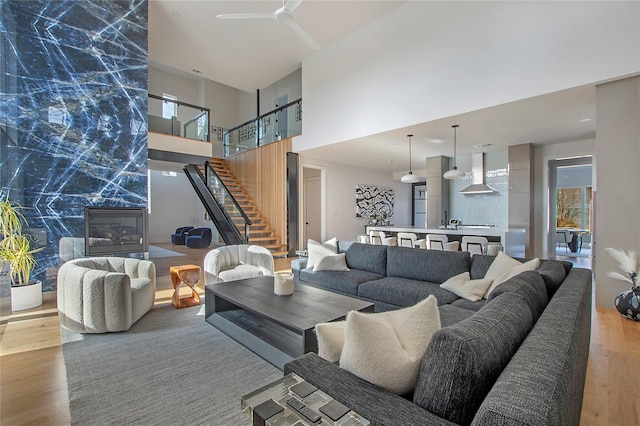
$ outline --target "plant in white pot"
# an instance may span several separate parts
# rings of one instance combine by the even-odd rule
[[[11,299],[12,311],[24,310],[42,305],[42,282],[35,280],[31,280],[31,274],[37,263],[34,254],[42,249],[38,248],[32,250],[30,238],[22,233],[23,224],[29,226],[21,211],[23,207],[9,200],[9,192],[0,200],[0,242],[0,260],[9,264],[11,280]]]

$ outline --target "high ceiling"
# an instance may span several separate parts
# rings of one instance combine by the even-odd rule
[[[271,84],[299,68],[305,58],[316,53],[287,24],[274,19],[228,20],[217,19],[215,15],[234,13],[271,13],[284,5],[281,1],[149,0],[149,61],[155,65],[169,67],[196,78],[201,77],[252,93]],[[382,171],[395,172],[405,171],[409,168],[407,134],[412,134],[412,159],[453,154],[453,124],[458,124],[458,154],[499,150],[511,145],[525,143],[544,144],[583,140],[595,137],[595,89],[593,85],[550,94],[380,134],[305,151],[306,155]],[[405,3],[397,0],[303,0],[294,11],[295,22],[323,49]],[[413,169],[418,170],[425,166],[414,160]]]

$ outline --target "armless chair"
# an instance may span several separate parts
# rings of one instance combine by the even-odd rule
[[[462,236],[461,250],[469,252],[471,255],[478,254],[483,254],[483,247],[488,243],[488,239],[486,237],[472,236]]]
[[[564,244],[565,248],[565,253],[569,252],[568,251],[569,243],[570,242],[572,238],[572,234],[567,230],[557,230],[556,233],[556,242],[558,247],[559,247]]]
[[[370,231],[369,233],[370,243],[373,245],[378,245],[397,246],[397,237],[387,237],[383,231]]]
[[[425,249],[426,247],[426,239],[418,239],[418,236],[414,233],[407,233],[401,232],[397,234],[398,244],[399,246],[410,247],[415,247]]]
[[[447,236],[443,234],[428,234],[426,238],[427,244],[427,248],[433,250],[458,251],[459,245],[459,241],[455,241],[449,242]]]

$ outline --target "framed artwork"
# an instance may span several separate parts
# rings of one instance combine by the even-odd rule
[[[356,185],[356,218],[372,218],[375,213],[378,217],[382,217],[386,212],[387,218],[393,217],[394,207],[394,193],[393,189],[366,185]]]

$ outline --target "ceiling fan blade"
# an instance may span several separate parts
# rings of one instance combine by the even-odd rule
[[[273,13],[233,13],[231,14],[222,14],[216,15],[216,18],[221,19],[278,19]]]
[[[290,0],[285,3],[284,8],[290,12],[293,12],[300,4],[303,0]]]
[[[307,46],[315,50],[320,50],[320,47],[315,40],[300,27],[295,21],[291,20],[286,22],[286,23],[293,31],[297,33],[297,34]]]

